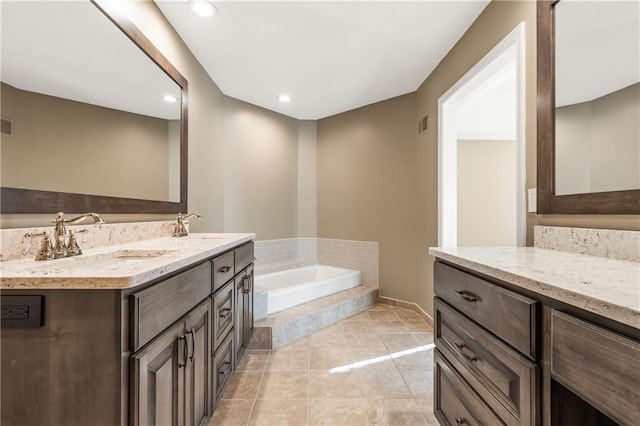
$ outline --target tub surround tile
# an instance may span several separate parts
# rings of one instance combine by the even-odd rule
[[[429,253],[436,257],[474,270],[491,277],[508,282],[533,292],[619,322],[640,329],[640,263],[594,256],[544,249],[537,247],[493,248],[430,248]]]
[[[0,289],[115,289],[132,288],[216,255],[255,238],[255,234],[192,234],[182,238],[164,237],[83,250],[84,255],[49,261],[36,261],[28,259],[0,262]],[[109,259],[117,250],[140,250],[150,252],[166,252],[168,253],[143,261],[106,268],[93,267],[91,263]],[[87,266],[80,269],[78,265]]]
[[[640,231],[632,231],[601,229],[566,227],[546,226],[534,226],[534,246],[539,248],[562,251],[636,262],[640,262]]]
[[[284,239],[257,241],[255,247],[257,261],[256,266],[256,273],[260,274],[279,271],[318,263],[325,265],[346,268],[360,271],[363,285],[378,288],[378,242],[372,242],[316,238],[288,238]]]

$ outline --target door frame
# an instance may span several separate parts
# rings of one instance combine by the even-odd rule
[[[511,48],[515,48],[516,82],[516,226],[516,246],[526,246],[526,163],[525,159],[526,147],[526,120],[525,97],[526,86],[525,63],[525,23],[521,22],[499,43],[438,99],[438,247],[457,247],[457,157],[456,112],[457,105],[490,76],[493,68],[499,66],[497,59]]]

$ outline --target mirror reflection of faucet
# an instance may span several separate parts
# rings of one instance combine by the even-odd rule
[[[189,214],[185,216],[181,213],[178,213],[176,220],[174,231],[172,235],[174,237],[183,237],[188,236],[188,230],[185,225],[185,221],[192,217],[197,217],[199,220],[202,216],[200,214],[194,213]]]
[[[67,235],[66,225],[71,225],[79,223],[88,218],[92,219],[94,223],[101,224],[105,223],[99,215],[95,213],[87,213],[72,219],[64,219],[64,212],[59,212],[53,222],[55,224],[53,238],[54,240],[52,244],[50,231],[44,231],[43,233],[33,234],[29,233],[25,234],[26,238],[41,236],[43,237],[40,249],[35,259],[36,261],[43,260],[49,260],[80,255],[82,252],[77,242],[76,233],[88,232],[86,229],[77,231],[70,230],[68,240]]]

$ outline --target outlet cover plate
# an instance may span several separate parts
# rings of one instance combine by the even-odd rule
[[[1,306],[1,316],[0,323],[3,328],[38,328],[42,326],[42,318],[43,296],[33,296],[4,295],[0,298]]]

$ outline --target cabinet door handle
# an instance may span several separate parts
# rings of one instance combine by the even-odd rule
[[[227,374],[231,368],[231,363],[228,361],[224,361],[218,369],[218,371],[219,375],[223,375],[223,376]]]
[[[230,271],[231,270],[231,266],[223,266],[218,269],[219,274],[220,273],[226,273]]]
[[[245,293],[249,293],[251,290],[251,285],[250,278],[249,276],[245,276],[244,278],[243,276],[243,292]]]
[[[221,309],[219,313],[219,317],[223,319],[226,319],[229,313],[231,312],[231,308],[226,307],[222,309]]]
[[[458,348],[458,352],[465,358],[470,362],[475,362],[479,359],[475,353],[474,353],[470,350],[467,351],[471,353],[471,355],[465,353],[465,348],[469,349],[467,345],[463,343],[455,343],[455,346]]]
[[[179,337],[178,338],[178,368],[182,368],[186,366],[186,353],[188,350],[187,344],[185,336],[181,336]]]
[[[455,421],[457,425],[462,425],[466,423],[465,419],[464,418],[456,417],[455,416]]]
[[[459,290],[455,289],[454,291],[461,296],[461,298],[467,302],[471,303],[475,303],[479,301],[479,297],[472,293],[465,290]]]
[[[195,334],[193,329],[192,329],[188,331],[188,333],[191,337],[190,342],[191,340],[191,355],[189,356],[189,360],[192,364],[193,362],[195,350]]]

